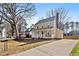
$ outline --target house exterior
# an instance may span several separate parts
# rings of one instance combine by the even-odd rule
[[[1,24],[0,25],[0,37],[1,41],[3,38],[5,40],[6,39],[8,35],[10,30],[11,30],[10,25],[6,22],[5,21]]]
[[[60,39],[58,38],[63,38],[63,31],[59,29],[59,21],[58,23],[59,18],[59,14],[56,13],[56,16],[51,17],[41,20],[39,20],[36,24],[32,26],[32,29],[31,34],[33,38],[55,38]]]
[[[9,38],[13,37],[11,38],[15,37],[15,29],[14,32],[14,36],[12,36],[12,30],[11,26],[8,22],[4,21],[3,20],[3,24],[0,24],[0,40],[6,40],[4,39]],[[19,22],[17,24],[18,35],[22,34],[21,35],[21,36],[25,36],[26,26],[27,25],[25,21],[21,20],[19,20]]]
[[[0,28],[0,39],[5,38],[6,38],[6,36],[5,31],[6,31],[3,25],[1,25]]]
[[[17,23],[18,33],[20,36],[21,37],[26,37],[26,32],[27,26],[26,28],[27,25],[25,20],[21,20]]]

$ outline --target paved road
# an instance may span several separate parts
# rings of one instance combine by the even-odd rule
[[[63,40],[58,40],[54,42],[53,42],[43,45],[40,46],[26,51],[16,54],[10,55],[13,56],[69,56],[72,50],[76,44],[78,40],[73,40],[65,39],[61,39]]]

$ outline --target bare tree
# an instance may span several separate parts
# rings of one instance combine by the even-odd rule
[[[55,15],[58,11],[59,15],[59,25],[60,29],[64,30],[64,25],[69,19],[70,21],[70,17],[68,17],[68,13],[69,11],[67,9],[63,8],[59,8],[55,9],[54,13]]]
[[[12,37],[15,29],[16,37],[18,36],[17,29],[17,24],[20,19],[17,18],[20,16],[24,18],[30,17],[34,16],[36,11],[35,6],[35,5],[30,3],[22,4],[16,3],[18,4],[14,3],[4,3],[0,4],[0,14],[1,12],[0,17],[3,16],[2,18],[9,23],[10,23],[12,30]]]
[[[26,28],[27,24],[24,18],[22,17],[18,18],[20,17],[17,18],[21,20],[17,23],[19,35],[25,33],[25,32],[27,28],[27,26]]]
[[[70,23],[70,26],[72,30],[72,34],[74,35],[74,22],[72,20]]]
[[[75,22],[76,30],[76,35],[78,35],[79,23],[79,22]]]
[[[68,32],[69,26],[69,22],[66,22],[65,25],[65,27],[64,27],[66,31],[66,37]]]
[[[68,13],[69,11],[67,9],[63,8],[56,8],[58,9],[53,9],[47,12],[46,17],[52,17],[56,15],[56,13],[59,13],[59,28],[63,30],[64,32],[64,26],[67,21],[70,20],[70,17],[68,17]]]
[[[53,9],[49,11],[46,13],[46,18],[53,17],[54,15],[54,10]]]
[[[3,24],[2,17],[0,19],[0,33],[1,35],[2,26],[1,25]]]

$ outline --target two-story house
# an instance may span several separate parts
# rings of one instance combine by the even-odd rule
[[[31,33],[33,38],[59,38],[57,39],[62,38],[63,38],[63,31],[59,29],[59,13],[56,13],[56,16],[51,17],[44,19],[40,20],[33,26],[31,27],[33,27]]]

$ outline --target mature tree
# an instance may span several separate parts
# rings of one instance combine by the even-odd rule
[[[22,17],[20,17],[20,21],[17,23],[18,29],[19,34],[21,34],[25,32],[27,28],[26,29],[27,24],[24,18]],[[19,17],[18,18],[19,20]]]
[[[20,20],[20,17],[27,18],[27,17],[32,17],[33,15],[35,15],[35,11],[37,10],[35,9],[35,5],[30,3],[26,3],[26,4],[19,4],[19,3],[2,3],[2,4],[0,4],[0,17],[2,17],[5,21],[7,21],[8,23],[10,23],[12,29],[12,35],[13,35],[15,29],[16,36],[18,36],[18,33],[17,33],[17,23],[18,23],[18,21]],[[18,17],[19,17],[19,20]],[[21,16],[19,17],[19,16]]]
[[[55,15],[58,11],[59,15],[59,25],[60,29],[64,30],[64,25],[69,19],[70,21],[70,17],[68,17],[68,13],[69,11],[67,9],[63,8],[59,8],[55,9],[54,13]]]
[[[79,22],[75,22],[76,30],[76,35],[78,35],[79,23]]]
[[[66,22],[65,25],[66,35],[66,37],[68,32],[69,26],[69,22]]]
[[[68,17],[68,13],[69,11],[67,9],[63,8],[56,8],[58,9],[53,9],[47,12],[46,17],[52,17],[56,15],[56,13],[59,13],[59,28],[63,30],[64,32],[64,26],[67,21],[70,20],[70,17]]]
[[[0,35],[1,33],[3,21],[2,20],[2,16],[0,19]]]
[[[74,22],[72,20],[70,23],[70,26],[72,30],[72,34],[74,35]]]
[[[46,13],[46,18],[53,17],[54,15],[54,10],[53,9],[49,11]]]
[[[3,21],[1,16],[0,19],[0,25],[3,24]]]

